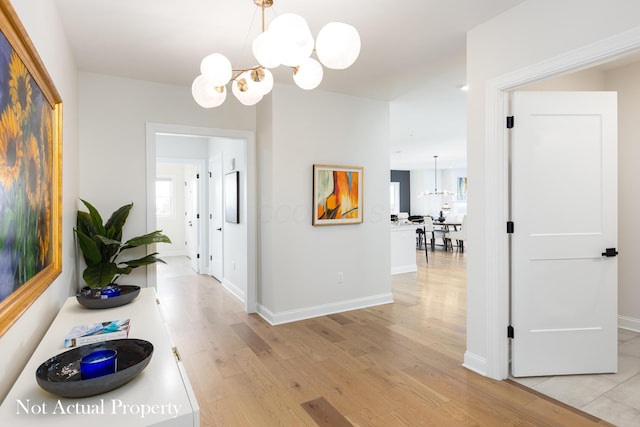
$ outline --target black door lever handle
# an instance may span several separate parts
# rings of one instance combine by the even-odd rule
[[[614,257],[618,255],[618,250],[617,252],[616,248],[607,248],[605,252],[602,253],[602,256],[609,257]]]

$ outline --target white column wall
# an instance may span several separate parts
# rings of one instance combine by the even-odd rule
[[[259,178],[261,215],[260,224],[261,278],[260,313],[273,324],[342,310],[391,301],[389,202],[389,107],[387,103],[320,91],[309,92],[287,86],[279,86],[268,99],[264,99],[258,109],[259,121],[258,141],[260,164]],[[364,223],[355,225],[325,226],[312,226],[312,164],[338,164],[364,167]],[[344,273],[344,283],[337,283],[338,272]]]

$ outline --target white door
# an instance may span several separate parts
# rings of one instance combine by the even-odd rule
[[[209,231],[210,235],[211,267],[210,274],[218,280],[221,281],[223,277],[223,196],[222,192],[223,190],[222,182],[223,178],[223,173],[222,169],[223,165],[221,152],[212,157],[209,162],[210,180],[209,190],[210,192],[209,196],[210,212],[209,218],[210,222]]]
[[[512,325],[514,329],[512,344],[512,376],[529,376],[617,372],[617,257],[605,256],[608,247],[612,256],[617,245],[617,123],[616,92],[516,92],[513,97],[512,162],[511,195],[514,230],[512,237]]]
[[[190,165],[185,168],[185,232],[187,249],[187,253],[192,267],[196,273],[200,273],[199,258],[199,220],[198,197],[198,173],[195,166]]]

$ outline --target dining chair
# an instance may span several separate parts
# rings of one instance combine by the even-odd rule
[[[430,236],[430,242],[431,250],[434,251],[435,249],[435,230],[432,218],[429,216],[424,216],[424,230],[425,246],[427,241],[427,236],[431,235]]]
[[[422,248],[422,244],[424,237],[424,231],[423,227],[416,227],[416,248],[420,249]],[[417,215],[409,215],[408,220],[413,224],[420,224],[424,223],[424,221],[423,216]]]
[[[466,232],[465,225],[466,215],[463,215],[461,221],[461,227],[457,230],[449,231],[444,235],[445,247],[446,250],[451,242],[451,247],[453,250],[453,240],[457,240],[457,245],[460,251],[460,252],[464,252],[464,242],[466,239]]]

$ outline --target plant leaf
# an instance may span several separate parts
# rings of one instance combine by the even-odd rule
[[[134,203],[130,203],[121,207],[112,213],[111,217],[110,217],[105,225],[106,232],[105,235],[110,238],[121,242],[122,238],[123,228],[132,207]]]
[[[105,234],[105,230],[102,218],[96,208],[88,202],[82,199],[80,199],[83,203],[88,208],[91,221],[94,228],[99,234]]]
[[[171,243],[169,237],[163,234],[162,235],[162,230],[157,230],[150,233],[132,238],[124,243],[122,250],[126,249],[156,243]]]
[[[95,265],[89,266],[83,271],[83,278],[89,287],[105,287],[112,283],[113,278],[118,272],[118,268],[115,263],[100,263]]]
[[[76,225],[78,230],[82,232],[88,236],[92,236],[97,233],[97,231],[94,226],[90,216],[88,212],[78,211],[77,214],[77,221]]]
[[[94,237],[99,240],[105,245],[108,246],[115,245],[116,247],[121,245],[121,243],[119,240],[115,240],[104,236],[97,233]]]
[[[155,263],[158,262],[165,263],[165,261],[157,257],[158,253],[154,253],[138,259],[123,261],[122,263],[132,268],[134,268]]]
[[[78,237],[79,246],[84,256],[85,262],[89,265],[93,265],[98,263],[102,260],[101,252],[96,243],[88,236],[80,230],[76,229],[76,233]]]

